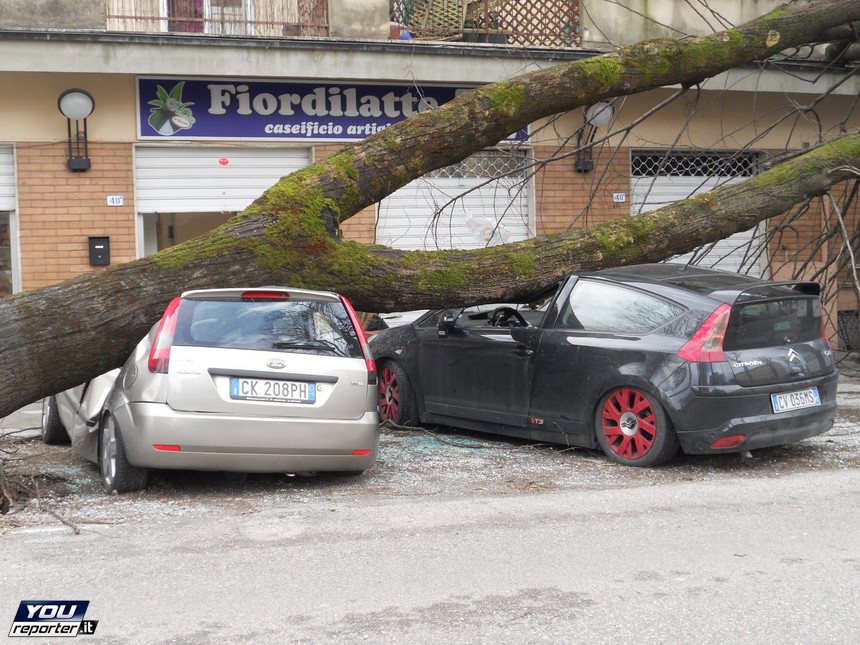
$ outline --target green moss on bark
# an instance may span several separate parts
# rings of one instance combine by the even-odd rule
[[[216,230],[188,242],[165,249],[149,257],[154,265],[164,269],[180,268],[199,261],[229,255],[235,253],[235,240],[232,236],[226,235],[216,228]]]
[[[512,115],[519,111],[523,104],[525,99],[525,93],[524,88],[520,83],[509,81],[502,81],[491,85],[483,92],[489,99],[493,110],[505,115]]]
[[[615,56],[605,55],[584,60],[579,63],[584,74],[596,80],[601,88],[608,88],[617,85],[625,72],[625,68]]]
[[[421,271],[415,276],[414,281],[415,287],[420,290],[430,293],[446,293],[451,292],[466,285],[468,278],[467,272],[461,266],[450,263],[446,263],[441,266]]]

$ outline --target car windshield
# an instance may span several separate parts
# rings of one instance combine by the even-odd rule
[[[266,301],[185,299],[180,307],[173,345],[183,345],[311,353],[360,358],[362,354],[354,329],[345,308],[338,302],[291,298],[291,299]]]
[[[455,317],[456,325],[460,327],[482,327],[487,326],[496,327],[521,326],[522,322],[516,323],[521,319],[531,326],[537,326],[540,322],[549,303],[550,299],[547,299],[528,304],[514,303],[497,303],[476,305],[451,312]]]

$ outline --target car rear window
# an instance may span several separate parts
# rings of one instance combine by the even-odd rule
[[[338,302],[291,298],[287,300],[271,300],[267,301],[184,299],[180,306],[173,344],[180,345],[326,354],[360,358],[362,354],[359,341],[346,309]]]
[[[794,297],[748,303],[734,306],[724,341],[724,350],[736,350],[760,347],[766,347],[815,340],[821,336],[821,310],[818,298]]]

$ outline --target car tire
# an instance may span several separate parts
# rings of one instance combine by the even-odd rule
[[[665,411],[653,395],[632,387],[622,387],[609,392],[600,401],[595,413],[595,429],[598,442],[608,459],[624,465],[643,467],[656,466],[667,462],[678,452],[679,444],[677,436]]]
[[[405,372],[400,364],[394,361],[384,361],[381,366],[378,383],[380,420],[399,426],[412,426],[416,424],[418,419],[414,391]]]
[[[41,439],[46,444],[52,445],[67,444],[70,442],[70,438],[59,417],[58,407],[55,396],[49,396],[44,398],[42,402],[41,425]]]
[[[111,415],[106,415],[102,421],[100,430],[99,453],[99,467],[105,492],[109,494],[129,492],[145,488],[148,480],[148,470],[131,465],[128,461],[125,450],[121,432],[115,418]]]

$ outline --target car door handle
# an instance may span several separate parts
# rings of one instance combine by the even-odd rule
[[[534,353],[533,350],[523,345],[521,345],[514,349],[513,354],[519,356],[525,357],[530,356]]]

